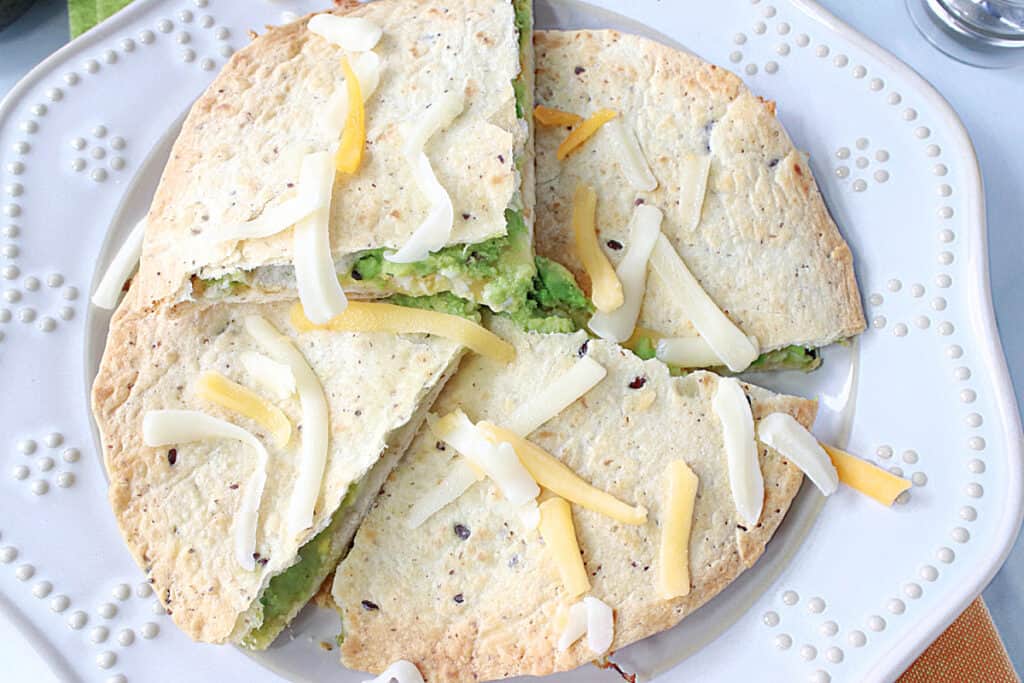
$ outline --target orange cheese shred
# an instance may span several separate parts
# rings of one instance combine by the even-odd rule
[[[837,471],[840,482],[872,498],[883,505],[891,506],[899,495],[911,487],[911,482],[890,473],[862,459],[823,443],[821,445],[828,455]]]
[[[624,301],[624,292],[619,278],[605,254],[599,246],[596,231],[596,194],[593,188],[582,183],[577,189],[573,200],[572,223],[577,254],[584,268],[591,280],[591,298],[596,308],[603,312],[611,312],[622,306]]]
[[[600,109],[591,116],[580,123],[575,127],[557,148],[556,154],[557,160],[563,160],[591,137],[605,124],[618,116],[618,112],[610,109]]]
[[[342,68],[344,73],[348,99],[348,110],[345,124],[335,162],[336,170],[341,173],[352,174],[356,172],[361,164],[366,141],[365,111],[361,89],[358,79],[346,56],[341,61]]]
[[[537,122],[544,126],[575,126],[584,120],[580,115],[573,113],[542,105],[537,105],[534,110],[534,117]]]

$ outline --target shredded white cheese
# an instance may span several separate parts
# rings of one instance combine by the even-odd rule
[[[419,498],[410,509],[406,518],[406,524],[409,529],[416,529],[434,514],[439,511],[458,498],[476,482],[482,479],[484,475],[473,469],[465,459],[458,459],[445,478],[436,486]]]
[[[706,192],[711,160],[710,156],[697,156],[689,154],[682,160],[680,182],[680,199],[681,225],[684,231],[689,232],[696,230],[700,223]]]
[[[627,181],[636,191],[652,191],[657,188],[658,182],[651,169],[638,141],[634,130],[626,124],[621,116],[605,124],[605,127],[611,135],[624,176]]]
[[[327,139],[334,141],[329,151],[334,154],[341,137],[347,119],[349,106],[347,88],[343,86],[336,88],[324,109],[321,126]],[[352,55],[349,60],[351,66],[357,77],[363,101],[367,101],[379,85],[382,63],[380,56],[374,52],[366,52]]]
[[[476,427],[462,411],[458,410],[439,420],[432,417],[428,418],[431,429],[438,438],[444,441],[486,473],[489,478],[497,485],[506,499],[516,507],[536,498],[540,492],[539,486],[522,464],[511,445],[504,443],[496,445],[490,442]]]
[[[344,50],[352,52],[365,52],[373,49],[379,41],[382,35],[382,28],[370,20],[359,17],[343,17],[325,13],[313,16],[308,23],[308,28],[311,32],[340,47]]]
[[[445,93],[424,112],[420,113],[405,145],[404,152],[418,187],[431,204],[427,217],[417,228],[404,246],[394,253],[384,254],[387,260],[398,263],[409,263],[424,259],[432,252],[444,247],[450,237],[454,218],[454,210],[450,196],[438,180],[425,150],[426,144],[434,134],[449,127],[462,112],[465,106],[463,88]]]
[[[328,443],[328,406],[321,383],[299,350],[269,322],[261,316],[253,315],[245,318],[245,329],[269,355],[290,368],[296,381],[302,414],[301,437],[301,450],[297,466],[297,472],[288,512],[288,531],[295,536],[311,527],[313,522],[313,510],[318,498],[327,458]]]
[[[518,515],[524,527],[528,530],[534,530],[539,526],[540,520],[540,510],[536,500],[530,500],[518,508]]]
[[[390,665],[385,671],[375,678],[362,682],[365,683],[424,683],[424,679],[415,665],[405,660],[398,660]]]
[[[597,655],[605,653],[611,646],[614,636],[614,614],[612,608],[599,599],[589,596],[583,599],[586,610],[587,630],[587,639],[588,647]]]
[[[329,225],[330,205],[335,173],[333,156],[329,151],[308,155],[309,162],[303,164],[303,171],[309,171],[309,177],[300,176],[300,188],[304,183],[318,182],[323,185],[317,189],[317,194],[326,196],[326,202],[312,213],[295,225],[293,233],[293,261],[299,298],[308,319],[317,324],[323,324],[344,311],[347,305],[347,300],[340,283],[331,250]],[[317,169],[315,178],[312,171],[313,167]]]
[[[557,645],[558,652],[564,652],[586,633],[588,623],[587,618],[588,614],[586,605],[581,601],[572,605],[568,611],[566,624],[560,636]]]
[[[259,506],[266,480],[266,471],[269,458],[267,451],[258,438],[243,428],[199,411],[189,410],[152,410],[145,414],[143,420],[143,442],[151,448],[211,439],[230,439],[239,441],[254,449],[258,457],[256,466],[242,494],[242,499],[233,524],[233,537],[236,560],[243,569],[251,572],[254,568]]]
[[[735,505],[742,519],[751,527],[756,524],[762,512],[764,496],[764,483],[759,464],[758,451],[754,436],[754,427],[751,409],[746,394],[736,378],[719,378],[715,394],[712,399],[712,407],[722,425],[730,485]]]
[[[650,259],[651,266],[672,292],[678,304],[690,319],[700,335],[708,344],[724,365],[734,372],[742,372],[759,356],[758,344],[752,342],[722,311],[709,296],[689,270],[671,243],[663,234],[659,235]]]
[[[263,354],[252,351],[245,351],[240,354],[241,362],[246,371],[262,389],[266,390],[279,400],[283,400],[292,396],[296,392],[295,378],[289,366],[275,361]]]
[[[838,474],[828,455],[815,438],[794,418],[786,413],[773,413],[759,420],[757,427],[758,440],[777,451],[800,468],[805,473],[824,495],[828,496],[835,492],[839,483]]]
[[[92,303],[99,308],[110,310],[116,307],[125,283],[136,268],[141,256],[146,222],[145,217],[135,225],[116,253],[96,288],[91,299]]]
[[[710,346],[705,339],[699,336],[691,337],[663,338],[658,341],[656,348],[656,357],[663,362],[683,368],[704,368],[719,365],[723,362]],[[756,338],[748,337],[752,344],[756,344]]]
[[[599,363],[588,356],[584,356],[571,367],[566,373],[539,389],[528,402],[521,404],[504,424],[506,428],[520,436],[526,436],[560,413],[599,383],[607,375],[607,370]]]
[[[617,342],[626,341],[633,333],[646,290],[647,269],[649,260],[661,233],[660,228],[663,217],[661,210],[643,203],[634,209],[630,227],[629,245],[626,253],[616,269],[618,277],[622,284],[625,300],[622,306],[609,313],[596,312],[588,324],[591,330],[601,338]]]

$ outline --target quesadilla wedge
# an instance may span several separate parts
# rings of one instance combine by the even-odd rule
[[[522,300],[535,272],[532,249],[533,204],[531,3],[527,0],[470,0],[444,5],[428,0],[380,0],[370,3],[342,0],[334,10],[269,30],[235,55],[191,111],[178,138],[149,213],[139,285],[148,304],[158,301],[266,301],[293,297],[337,275],[350,297],[377,298],[396,293],[418,296],[450,291],[496,310],[512,309]],[[317,259],[330,248],[326,266]]]
[[[454,343],[434,336],[312,331],[297,333],[288,322],[290,303],[186,305],[156,310],[141,308],[134,286],[114,317],[92,396],[110,487],[110,502],[127,545],[175,623],[193,639],[212,643],[235,642],[264,649],[312,596],[346,550],[359,521],[418,428],[430,404],[457,365],[463,350]]]
[[[606,30],[542,31],[535,34],[537,82],[538,121],[551,110],[571,117],[547,119],[560,124],[605,113],[598,123],[610,118],[578,146],[580,125],[538,125],[536,139],[537,169],[537,251],[566,265],[589,294],[594,286],[572,242],[573,197],[580,185],[593,188],[597,196],[596,219],[600,248],[616,267],[629,249],[629,222],[638,203],[656,206],[665,214],[660,229],[712,300],[744,334],[755,337],[761,354],[750,369],[816,367],[817,348],[861,333],[865,324],[850,251],[823,202],[804,154],[795,148],[775,115],[775,104],[753,95],[735,75],[694,56],[641,37]],[[689,313],[678,305],[678,291],[651,274],[631,347],[650,358],[659,339],[695,336]]]
[[[713,404],[720,383],[737,381],[702,372],[672,378],[663,363],[640,359],[616,345],[583,334],[541,335],[521,332],[499,319],[493,329],[516,346],[516,362],[504,367],[479,357],[468,357],[431,409],[437,416],[461,409],[472,423],[516,424],[521,431],[532,429],[521,409],[549,384],[566,382],[575,365],[589,359],[605,369],[607,374],[577,400],[525,437],[574,473],[545,479],[539,531],[528,527],[518,509],[489,479],[472,483],[464,493],[411,529],[410,516],[453,471],[461,456],[437,436],[438,422],[420,431],[361,526],[351,551],[337,569],[332,593],[342,617],[341,660],[351,668],[379,673],[395,660],[410,660],[432,683],[546,674],[571,669],[597,657],[586,638],[561,650],[559,644],[580,596],[565,588],[556,556],[561,545],[548,536],[544,518],[552,495],[572,496],[559,490],[559,477],[578,478],[619,502],[615,518],[574,501],[570,507],[579,549],[567,553],[581,559],[587,600],[598,600],[614,612],[614,639],[603,646],[613,650],[673,626],[718,593],[759,558],[785,514],[803,479],[798,468],[762,445],[755,452],[763,478],[763,510],[755,524],[746,522],[733,503],[723,424]],[[659,592],[659,545],[669,506],[664,495],[668,465],[682,462],[699,478],[688,545],[688,595],[666,599]],[[816,403],[742,384],[754,420],[776,411],[791,414],[806,428],[814,421]]]

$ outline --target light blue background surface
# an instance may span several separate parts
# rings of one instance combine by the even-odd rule
[[[1020,406],[1024,401],[1024,254],[1024,68],[990,72],[960,64],[933,49],[915,29],[901,0],[818,0],[832,12],[907,63],[939,89],[964,121],[976,148],[986,188],[992,292],[1003,344]],[[0,97],[8,91],[28,70],[68,40],[66,4],[63,0],[41,0],[22,19],[0,33]],[[1009,560],[983,594],[1018,671],[1024,671],[1024,541],[1019,540]],[[23,645],[7,624],[0,623],[0,660],[15,664],[15,680],[43,681],[53,679],[40,664],[25,656]]]

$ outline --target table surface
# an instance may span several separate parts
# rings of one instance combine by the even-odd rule
[[[1024,278],[1018,277],[1024,256],[1024,194],[1019,190],[1024,181],[1024,140],[1019,117],[1024,114],[1024,66],[1010,71],[988,71],[959,64],[931,47],[915,29],[901,0],[888,0],[866,3],[843,0],[819,0],[824,6],[915,69],[941,92],[963,119],[975,146],[986,187],[992,293],[1002,340],[1020,407],[1024,401]],[[66,2],[62,0],[41,0],[24,16],[0,34],[0,98],[32,67],[68,41]],[[1008,561],[983,594],[1018,671],[1024,671],[1024,540],[1019,539]],[[15,680],[53,681],[53,677],[41,662],[25,655],[25,647],[16,632],[0,618],[0,659],[15,667]]]

